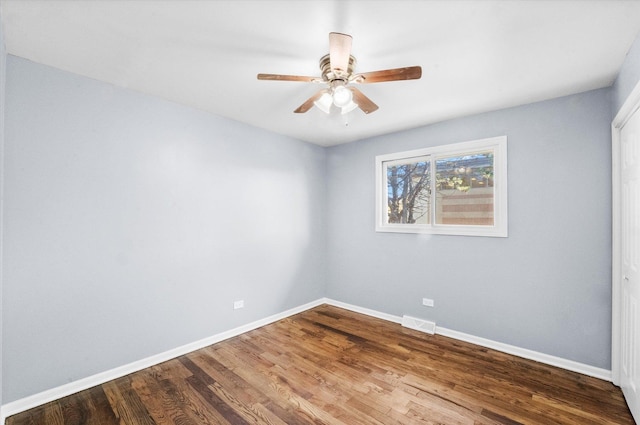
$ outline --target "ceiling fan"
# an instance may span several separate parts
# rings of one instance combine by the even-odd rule
[[[345,114],[359,107],[364,113],[368,114],[377,110],[378,106],[358,89],[351,84],[366,84],[391,81],[420,79],[422,74],[421,66],[415,66],[354,74],[356,59],[351,55],[352,39],[350,35],[334,32],[330,32],[329,37],[329,53],[320,59],[321,77],[273,74],[257,74],[258,80],[289,81],[324,83],[329,87],[320,90],[296,109],[294,113],[305,113],[315,105],[325,113],[330,113],[333,104]]]

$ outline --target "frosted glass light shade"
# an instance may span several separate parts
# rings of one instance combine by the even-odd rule
[[[325,92],[322,95],[318,100],[314,101],[314,105],[324,112],[328,114],[330,113],[331,106],[333,102],[333,99],[331,95]]]
[[[333,91],[333,103],[338,107],[342,108],[348,105],[352,100],[352,92],[344,86],[337,86]]]
[[[347,105],[341,108],[341,111],[342,115],[348,114],[350,112],[357,108],[358,106],[356,103],[351,100]]]

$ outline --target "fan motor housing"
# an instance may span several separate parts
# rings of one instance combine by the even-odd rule
[[[331,69],[330,54],[327,54],[321,58],[319,63],[322,76],[323,80],[330,82],[337,80],[342,80],[347,81],[349,77],[353,72],[355,68],[357,62],[354,56],[350,55],[349,60],[348,67],[345,73],[340,71],[335,72]]]

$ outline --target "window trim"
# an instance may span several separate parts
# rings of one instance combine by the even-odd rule
[[[375,232],[414,233],[495,237],[508,237],[507,162],[507,136],[502,136],[419,149],[376,156],[376,185]],[[388,215],[387,206],[387,176],[385,163],[419,157],[427,155],[431,157],[431,171],[435,173],[435,160],[442,157],[489,150],[493,151],[494,157],[494,226],[478,225],[455,225],[435,224],[433,210],[435,195],[435,178],[431,178],[432,192],[431,203],[432,207],[430,224],[387,224]]]

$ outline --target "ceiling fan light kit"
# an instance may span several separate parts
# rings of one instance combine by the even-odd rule
[[[353,96],[350,90],[346,88],[344,84],[337,84],[333,89],[333,102],[336,107],[342,108],[348,105],[352,100]]]
[[[327,84],[328,87],[320,90],[296,109],[294,113],[305,113],[314,106],[328,114],[332,111],[332,105],[339,109],[344,116],[358,107],[366,114],[376,111],[379,107],[358,89],[350,84],[362,84],[415,79],[421,78],[422,70],[420,66],[391,69],[355,74],[356,59],[351,54],[352,36],[332,31],[329,35],[329,53],[320,59],[321,77],[314,77],[278,74],[258,74],[257,78],[261,80],[310,82]]]

